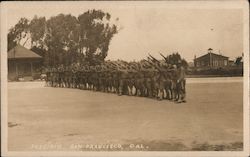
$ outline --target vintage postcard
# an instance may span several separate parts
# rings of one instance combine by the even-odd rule
[[[249,25],[249,5],[247,1],[92,1],[29,1],[24,2],[1,2],[1,9],[1,148],[2,156],[31,157],[42,156],[220,156],[245,157],[249,156]]]

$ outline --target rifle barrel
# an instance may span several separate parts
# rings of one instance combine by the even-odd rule
[[[167,60],[167,59],[164,55],[160,53],[160,54],[165,60],[166,62]]]

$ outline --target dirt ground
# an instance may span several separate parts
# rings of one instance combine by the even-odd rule
[[[12,82],[8,83],[8,146],[9,151],[62,150],[72,151],[79,150],[83,151],[100,150],[108,151],[117,150],[134,150],[138,151],[143,150],[224,150],[242,150],[243,144],[243,78],[222,78],[214,79],[196,78],[187,80],[187,103],[177,104],[168,100],[158,101],[153,99],[130,96],[119,96],[111,94],[73,89],[44,87],[44,82]]]

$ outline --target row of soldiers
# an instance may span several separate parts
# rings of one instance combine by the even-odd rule
[[[182,65],[181,60],[176,64],[168,64],[164,61],[159,61],[150,55],[147,60],[143,60],[139,62],[126,62],[121,60],[115,61],[105,61],[103,64],[94,66],[74,64],[70,66],[63,66],[63,65],[56,67],[46,69],[46,85],[51,87],[74,88],[112,93],[115,93],[119,95],[124,95],[146,97],[155,98],[159,100],[165,99],[172,100],[178,102],[185,102],[185,97],[186,93],[185,86],[186,83],[185,78],[185,69]]]

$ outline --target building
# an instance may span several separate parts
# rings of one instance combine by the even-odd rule
[[[31,80],[39,73],[38,71],[42,64],[42,62],[43,58],[34,52],[20,45],[18,45],[9,51],[8,52],[8,79],[11,80],[16,80],[20,78],[26,78],[30,80]]]
[[[208,49],[208,53],[204,55],[197,58],[195,56],[194,61],[194,66],[197,68],[214,68],[227,67],[229,64],[229,57],[224,56],[219,54],[216,54],[212,52],[214,50],[210,48]]]

